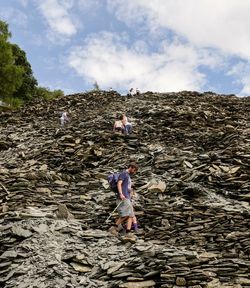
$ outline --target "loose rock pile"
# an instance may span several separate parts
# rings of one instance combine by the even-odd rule
[[[250,99],[208,93],[187,92],[159,94],[150,92],[130,98],[124,97],[114,92],[101,91],[73,95],[48,102],[37,102],[15,112],[1,112],[0,118],[0,287],[10,288],[47,287],[176,287],[209,288],[224,287],[245,288],[250,286],[250,232],[249,228],[250,172]],[[130,160],[135,160],[140,168],[134,179],[136,192],[135,207],[140,226],[140,234],[133,238],[117,237],[108,232],[112,223],[104,222],[116,205],[113,192],[108,189],[107,176],[110,172],[122,170]],[[134,126],[134,134],[126,136],[112,133],[112,126],[117,112],[125,112]],[[59,125],[59,116],[60,111],[68,111],[72,121],[62,129]]]

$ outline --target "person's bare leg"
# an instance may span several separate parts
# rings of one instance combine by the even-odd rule
[[[124,223],[128,218],[128,216],[124,216],[126,217],[120,217],[116,220],[115,224],[118,225]]]
[[[129,217],[127,221],[127,228],[126,226],[127,231],[130,231],[131,229],[133,217]]]
[[[132,223],[134,224],[137,224],[137,219],[135,215],[132,219]]]

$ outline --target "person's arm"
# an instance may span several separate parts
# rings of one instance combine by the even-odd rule
[[[122,190],[122,185],[123,181],[122,180],[118,180],[117,185],[118,190],[120,199],[123,200],[125,199],[125,195],[124,197]]]

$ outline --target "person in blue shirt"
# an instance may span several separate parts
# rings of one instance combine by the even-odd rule
[[[118,226],[127,221],[126,231],[128,234],[131,230],[133,219],[136,219],[134,213],[133,204],[132,206],[131,197],[132,190],[131,187],[131,180],[130,176],[133,175],[137,172],[138,168],[136,164],[137,163],[130,163],[127,169],[119,174],[118,180],[117,183],[117,191],[118,189],[117,198],[117,204],[119,205],[117,209],[119,214],[119,218],[116,221],[116,225],[119,225]]]

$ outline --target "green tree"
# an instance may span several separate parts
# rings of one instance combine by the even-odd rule
[[[16,90],[22,85],[24,71],[23,67],[19,66],[15,64],[15,58],[13,54],[12,48],[12,44],[8,42],[8,38],[12,35],[11,34],[8,29],[8,24],[0,20],[0,97],[3,99],[7,97],[11,97]]]
[[[26,101],[31,99],[35,97],[36,85],[37,87],[38,83],[36,79],[34,78],[33,73],[31,66],[26,57],[26,53],[17,45],[16,44],[12,44],[12,48],[13,54],[15,57],[15,64],[22,68],[24,71],[23,76],[23,80],[21,86],[13,93],[13,97],[21,98],[22,99]]]
[[[8,24],[5,22],[0,20],[0,37],[1,37],[7,41],[9,37],[10,39],[11,35],[11,34],[8,29]]]
[[[18,45],[10,43],[9,38],[11,37],[11,33],[9,32],[8,25],[6,22],[0,20],[0,99],[2,99],[13,107],[17,107],[30,100],[36,98],[48,100],[56,98],[64,95],[64,92],[61,90],[57,90],[51,91],[47,88],[39,87],[37,81],[33,75],[33,72],[30,64],[27,59],[26,54]]]

